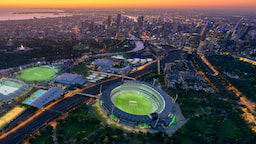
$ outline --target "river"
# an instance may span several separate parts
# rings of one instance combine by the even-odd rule
[[[120,54],[129,53],[136,52],[141,50],[144,49],[144,45],[142,41],[137,41],[138,37],[137,39],[134,35],[129,34],[131,39],[135,39],[136,40],[135,43],[136,47],[133,49],[129,51],[123,52],[108,53],[105,53],[93,55],[89,55],[88,57],[100,57],[105,56],[116,55]]]

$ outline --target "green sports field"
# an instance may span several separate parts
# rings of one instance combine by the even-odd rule
[[[114,103],[118,109],[119,108],[121,110],[131,114],[138,115],[147,115],[151,113],[153,108],[151,103],[148,99],[141,95],[136,93],[127,92],[127,93],[120,94],[120,95],[115,98]]]
[[[0,87],[4,85],[7,86],[16,88],[20,88],[22,85],[18,83],[11,81],[6,81],[8,80],[5,81],[1,81],[0,86]]]
[[[48,79],[56,74],[56,71],[52,69],[48,68],[40,67],[36,67],[38,68],[32,68],[26,69],[20,72],[19,75],[20,77],[26,81],[43,81]]]

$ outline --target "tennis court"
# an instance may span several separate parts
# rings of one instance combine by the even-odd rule
[[[24,104],[31,105],[31,103],[33,103],[36,99],[29,98],[27,99],[22,103]]]
[[[23,100],[23,104],[31,105],[31,104],[45,93],[48,91],[41,89],[40,89],[35,92],[28,98],[24,101]]]
[[[44,90],[39,90],[35,92],[32,96],[32,97],[37,98],[41,97],[46,91]]]

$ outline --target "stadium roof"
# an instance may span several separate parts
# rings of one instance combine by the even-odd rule
[[[65,73],[57,77],[55,81],[63,85],[68,85],[77,84],[82,85],[84,84],[86,80],[82,78],[82,76],[74,74]]]
[[[112,66],[114,64],[113,60],[105,59],[96,59],[95,61],[95,65],[100,66]]]
[[[132,70],[128,67],[119,68],[109,67],[101,67],[99,70],[102,72],[109,73],[107,72],[113,73],[124,74],[129,72]]]
[[[53,87],[51,88],[45,93],[37,99],[32,103],[30,104],[33,106],[38,108],[42,108],[42,107],[58,97],[58,96],[62,95],[61,94],[64,90],[60,88],[56,87]]]

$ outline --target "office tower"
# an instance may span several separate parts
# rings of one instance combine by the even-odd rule
[[[142,15],[139,15],[138,18],[138,26],[141,27],[143,26],[144,18]]]
[[[85,33],[86,26],[86,22],[84,21],[82,21],[80,27],[80,33],[83,34]]]
[[[117,32],[119,32],[119,30],[121,22],[121,14],[118,14],[117,17],[117,22],[116,20],[117,26]]]
[[[110,27],[111,25],[111,16],[108,16],[107,26]]]

